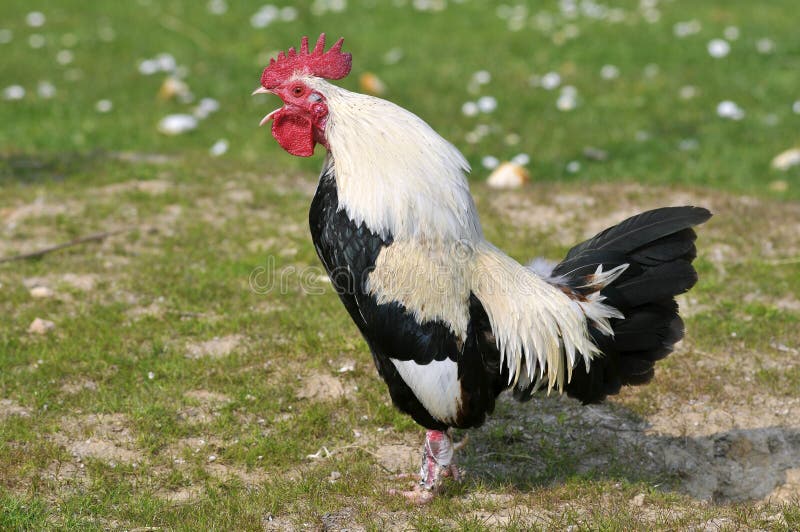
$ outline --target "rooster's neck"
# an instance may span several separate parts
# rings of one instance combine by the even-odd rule
[[[462,154],[421,119],[409,111],[382,99],[350,92],[319,80],[319,90],[326,96],[329,112],[325,133],[329,148],[329,156],[326,162],[335,171],[340,210],[344,209],[356,224],[364,223],[374,233],[396,239],[462,240],[476,241],[482,239],[482,232],[466,178],[469,166]]]

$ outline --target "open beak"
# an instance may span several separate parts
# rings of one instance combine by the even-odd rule
[[[267,114],[260,122],[259,127],[263,126],[275,117],[275,115],[283,108],[279,108]],[[252,92],[251,96],[259,94],[271,94],[272,92],[268,90],[262,86],[261,86]]]
[[[259,126],[260,127],[265,125],[266,124],[275,117],[276,114],[280,112],[283,108],[279,108],[274,110],[268,114],[260,121]]]

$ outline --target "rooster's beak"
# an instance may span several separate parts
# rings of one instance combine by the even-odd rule
[[[259,126],[263,126],[271,120],[277,112],[281,110],[281,107],[271,112],[267,115],[260,121]],[[268,94],[272,92],[262,86],[261,86],[252,92],[251,96],[259,94]]]
[[[284,108],[279,108],[274,110],[268,114],[260,121],[259,125],[260,127],[264,125],[274,118],[275,115],[283,109]]]

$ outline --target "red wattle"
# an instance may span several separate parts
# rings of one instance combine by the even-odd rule
[[[313,155],[315,144],[313,132],[313,124],[309,119],[296,114],[285,112],[280,112],[275,116],[272,126],[272,135],[285,150],[292,155],[306,157]]]

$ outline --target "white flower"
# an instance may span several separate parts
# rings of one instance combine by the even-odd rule
[[[226,153],[228,149],[229,145],[228,141],[224,139],[220,139],[213,144],[209,151],[210,155],[215,156],[213,157],[218,157]]]
[[[499,165],[499,161],[496,157],[492,156],[484,156],[482,159],[482,163],[483,167],[490,170],[495,168]]]
[[[734,101],[726,100],[719,103],[716,110],[718,116],[738,121],[744,118],[745,113]]]
[[[477,100],[477,105],[480,111],[484,113],[490,113],[494,111],[497,107],[497,100],[492,96],[483,96]]]
[[[728,42],[723,39],[714,39],[709,42],[707,46],[708,52],[712,57],[717,58],[722,58],[728,55],[730,51],[730,46]]]
[[[540,83],[543,88],[547,90],[552,90],[558,87],[561,82],[561,78],[559,74],[555,72],[549,72],[541,77]]]

